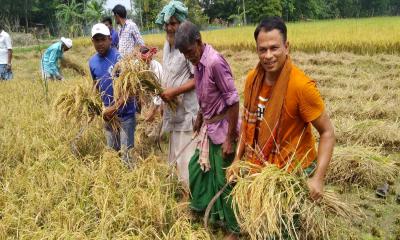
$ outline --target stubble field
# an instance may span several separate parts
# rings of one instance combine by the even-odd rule
[[[93,121],[77,144],[81,155],[73,155],[69,145],[82,126],[65,119],[58,119],[53,110],[53,104],[58,94],[87,80],[71,69],[65,69],[66,82],[50,82],[47,90],[39,76],[39,51],[32,50],[27,52],[16,51],[14,65],[15,80],[0,84],[0,195],[0,238],[5,239],[110,239],[220,239],[222,235],[219,229],[209,235],[202,226],[202,222],[192,217],[187,210],[187,203],[181,202],[180,187],[175,178],[169,176],[171,171],[165,163],[165,155],[155,148],[144,146],[150,153],[148,158],[140,160],[138,168],[132,171],[125,168],[116,154],[105,149],[105,143],[100,120]],[[293,62],[316,80],[335,127],[337,142],[333,161],[343,159],[349,163],[356,159],[377,161],[396,169],[400,164],[400,57],[396,54],[389,54],[384,51],[361,55],[342,51],[297,51],[292,51]],[[330,178],[327,188],[336,190],[343,200],[357,204],[366,216],[353,226],[342,226],[342,235],[331,237],[335,239],[400,239],[400,205],[395,202],[395,195],[400,193],[400,182],[398,176],[390,180],[390,193],[387,199],[375,198],[374,187],[390,177],[375,172],[362,180]],[[248,48],[227,48],[217,46],[229,63],[233,71],[236,85],[242,97],[245,77],[248,71],[256,65],[258,60],[256,54]],[[87,68],[87,60],[94,51],[86,39],[64,55],[81,66]],[[332,169],[355,177],[355,169]],[[162,51],[156,57],[161,60]],[[305,29],[312,27],[305,23]],[[394,44],[399,44],[398,37]],[[398,22],[398,18],[391,19]]]

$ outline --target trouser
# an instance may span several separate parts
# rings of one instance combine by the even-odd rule
[[[135,117],[134,115],[124,120],[120,120],[120,129],[113,129],[109,123],[106,123],[104,128],[107,144],[108,147],[121,152],[122,156],[121,156],[124,163],[130,165],[132,160],[129,154],[129,149],[133,148],[134,144],[135,121]]]

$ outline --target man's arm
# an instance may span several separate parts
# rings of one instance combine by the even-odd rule
[[[200,129],[203,123],[203,116],[201,111],[199,110],[193,127],[193,132],[198,134],[200,131]]]
[[[8,49],[8,69],[11,70],[12,62],[12,58],[13,50],[12,49]]]
[[[140,33],[139,29],[135,23],[133,24],[132,25],[132,30],[131,28],[132,34],[133,36],[135,40],[136,40],[135,45],[144,46],[144,41]]]
[[[174,97],[192,90],[195,89],[195,80],[192,78],[185,83],[178,87],[172,87],[165,90],[160,96],[165,102],[171,101]]]
[[[308,181],[308,186],[310,191],[310,195],[312,199],[317,200],[322,197],[323,193],[324,181],[328,166],[331,159],[335,142],[335,138],[334,129],[329,117],[325,111],[316,120],[312,121],[312,125],[316,128],[320,135],[320,139],[318,147],[317,166],[313,175]]]
[[[243,121],[240,130],[238,144],[234,160],[233,161],[230,168],[227,170],[226,175],[226,180],[229,182],[231,182],[235,180],[234,177],[237,172],[238,172],[238,168],[236,167],[231,167],[236,165],[234,164],[242,160],[242,158],[245,152],[245,141],[243,138],[243,131],[244,131],[242,127],[243,125]]]
[[[239,102],[236,103],[228,107],[227,110],[226,114],[228,119],[228,125],[229,123],[227,137],[225,141],[222,146],[223,159],[224,157],[225,159],[228,155],[233,153],[234,151],[232,144],[237,138],[237,134],[236,130],[238,122],[239,110]]]

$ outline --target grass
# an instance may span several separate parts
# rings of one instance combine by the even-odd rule
[[[288,38],[293,50],[308,52],[312,53],[321,51],[340,52],[350,52],[362,54],[387,53],[400,53],[400,33],[396,30],[400,22],[400,17],[379,17],[377,18],[355,19],[329,20],[306,22],[288,23]],[[240,28],[232,28],[202,32],[202,36],[204,41],[213,45],[218,49],[228,49],[237,50],[242,49],[251,50],[255,49],[255,44],[253,34],[256,26],[249,26]],[[161,47],[165,40],[164,34],[155,34],[153,35],[145,35],[144,38],[147,44]]]
[[[79,131],[81,125],[68,121],[59,121],[52,105],[60,94],[85,82],[78,72],[70,68],[62,69],[67,80],[63,82],[49,82],[47,92],[39,80],[39,53],[34,49],[24,52],[16,51],[13,66],[15,80],[1,83],[0,92],[0,165],[0,239],[25,238],[29,239],[56,238],[78,239],[101,238],[142,239],[221,239],[220,233],[207,235],[199,222],[191,219],[187,211],[187,203],[180,203],[179,186],[175,179],[166,179],[170,171],[166,165],[165,155],[149,148],[155,145],[142,138],[148,158],[144,158],[136,171],[128,171],[115,154],[107,151],[101,121],[93,121],[76,144],[81,155],[75,156],[70,149],[70,144]],[[368,159],[376,157],[392,160],[396,165],[400,163],[399,147],[400,131],[399,120],[400,108],[399,55],[383,53],[362,55],[345,52],[322,52],[315,53],[292,51],[293,61],[316,81],[326,104],[326,109],[331,116],[338,139],[335,158],[341,157],[340,148],[355,158]],[[338,226],[336,230],[348,233],[350,239],[395,239],[399,237],[397,218],[400,214],[400,205],[395,203],[395,193],[400,193],[400,182],[397,177],[390,186],[391,192],[386,200],[375,198],[373,189],[369,185],[331,182],[327,188],[336,190],[342,200],[355,203],[362,209],[366,217],[362,224],[351,226]],[[245,48],[240,50],[230,48],[221,50],[233,70],[236,85],[241,96],[247,72],[256,65],[258,59],[254,52]],[[95,52],[88,39],[76,40],[73,49],[64,55],[87,70],[87,60]],[[360,20],[360,24],[383,25],[382,21],[395,22],[400,18],[375,18]],[[299,27],[329,24],[333,26],[336,20],[307,23],[299,23]],[[368,38],[372,40],[389,36],[384,34],[371,34]],[[234,39],[245,37],[252,41],[251,33],[237,35]],[[374,185],[384,180],[384,176],[376,177]],[[356,24],[355,20],[345,20],[345,25]],[[383,27],[379,33],[392,31]],[[141,125],[143,131],[151,128]],[[156,57],[160,59],[162,55],[161,50]],[[329,34],[330,29],[319,35]]]

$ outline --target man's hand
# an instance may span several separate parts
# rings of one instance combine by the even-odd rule
[[[233,142],[228,136],[225,141],[222,145],[222,156],[224,159],[228,157],[229,155],[233,154],[235,149],[233,149],[233,145],[232,142]]]
[[[200,132],[200,131],[203,121],[202,117],[201,117],[199,113],[198,115],[195,122],[193,126],[193,132],[199,134]]]
[[[175,89],[173,88],[167,88],[167,89],[163,91],[160,95],[160,96],[164,102],[168,102],[172,100],[173,100],[173,99],[176,95],[175,93]]]
[[[61,75],[57,75],[55,76],[57,80],[64,80],[63,76]]]
[[[312,200],[317,201],[321,199],[323,195],[324,181],[314,176],[310,178],[309,178],[307,182],[308,188],[309,188],[310,196]]]
[[[11,64],[7,64],[6,70],[7,69],[9,71],[13,70],[12,69],[12,65]]]
[[[230,167],[227,169],[226,174],[226,181],[229,182],[235,182],[236,180],[236,175],[237,175],[239,171],[238,162],[241,161],[238,157],[235,157],[235,158]]]
[[[116,112],[116,109],[113,107],[108,107],[104,109],[102,115],[104,120],[106,121],[110,121],[114,116]]]

